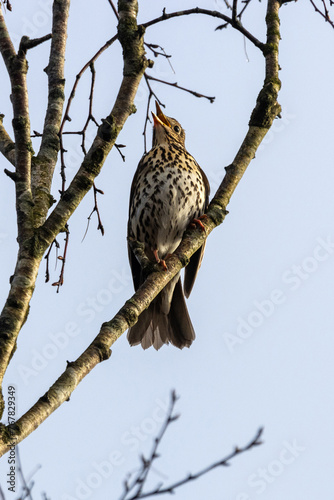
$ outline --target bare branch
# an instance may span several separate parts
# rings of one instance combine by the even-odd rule
[[[334,23],[331,19],[330,17],[328,8],[325,0],[321,0],[322,5],[323,7],[323,11],[321,11],[319,7],[316,5],[315,0],[310,0],[311,3],[315,10],[315,12],[319,13],[322,16],[324,20],[330,24],[333,29],[334,27]]]
[[[7,9],[8,11],[12,11],[12,7],[10,1],[11,0],[1,0],[1,2],[4,6],[5,10]]]
[[[149,78],[146,72],[145,72],[144,76],[149,92],[148,100],[147,103],[146,114],[143,133],[144,139],[144,151],[146,154],[147,150],[147,125],[151,122],[149,113],[150,103],[153,96],[159,104],[161,106],[165,107],[165,106],[160,100],[153,90],[149,82]]]
[[[20,43],[19,50],[19,51],[22,50],[26,54],[27,50],[31,49],[51,39],[52,38],[52,34],[51,33],[42,37],[34,39],[31,39],[27,36],[23,36]]]
[[[196,8],[170,13],[167,14],[164,9],[162,16],[142,24],[145,28],[166,20],[177,17],[194,14],[201,14],[206,15],[224,20],[224,22],[232,26],[232,27],[240,32],[247,38],[258,48],[263,52],[264,48],[264,44],[243,27],[237,19],[230,18],[227,16],[219,12],[200,8],[196,7]]]
[[[31,256],[23,244],[33,236],[33,228],[31,222],[33,207],[31,187],[31,158],[33,153],[30,136],[30,124],[26,76],[27,70],[27,63],[24,52],[21,50],[16,54],[5,23],[1,7],[0,10],[0,50],[4,60],[11,83],[11,98],[13,110],[13,124],[15,143],[15,175],[16,207],[19,250],[17,262],[8,297],[0,317],[0,332],[5,332],[0,337],[0,357],[2,361],[0,367],[0,386],[14,348],[18,332],[26,318],[29,304],[37,274],[35,266],[32,265],[27,272],[28,263],[30,264]],[[0,401],[0,414],[2,414],[3,406],[3,401]],[[34,276],[32,282],[30,274]],[[2,136],[6,135],[2,132]]]
[[[62,256],[58,256],[58,258],[61,262],[61,269],[58,281],[53,283],[52,282],[52,286],[56,286],[57,288],[57,293],[59,293],[59,288],[63,285],[64,281],[64,275],[66,260],[67,253],[69,240],[69,233],[70,235],[69,229],[67,223],[65,226],[64,232],[65,230],[65,236],[64,240],[65,242],[63,255]]]
[[[15,144],[12,140],[7,132],[4,127],[3,122],[4,115],[0,113],[0,151],[12,165],[15,165]]]
[[[63,134],[81,135],[82,139],[81,146],[84,156],[87,154],[85,142],[86,132],[91,120],[96,126],[100,126],[99,125],[93,115],[92,106],[93,108],[93,100],[95,81],[95,77],[96,73],[95,71],[94,62],[91,62],[89,67],[91,71],[91,84],[89,98],[89,102],[88,113],[86,121],[82,130],[76,132],[72,131],[63,132],[64,125],[66,121],[71,121],[69,116],[65,114],[64,119],[62,123],[59,135],[60,141],[60,152],[61,166],[60,170],[61,178],[61,188],[60,192],[61,196],[64,194],[66,186],[66,176],[65,171],[66,167],[65,160],[65,153],[68,151],[64,148],[63,141]]]
[[[56,239],[54,239],[51,244],[44,258],[45,258],[46,262],[45,281],[47,283],[49,281],[50,277],[49,262],[50,264],[50,256],[53,246],[54,245],[55,245],[56,251],[56,257],[58,260],[58,249],[61,247]]]
[[[236,23],[237,19],[237,6],[238,0],[233,0],[232,11],[232,22],[235,23]]]
[[[167,486],[162,483],[150,491],[144,492],[143,491],[147,477],[154,460],[158,458],[157,449],[169,424],[179,417],[171,415],[174,408],[175,400],[172,399],[166,418],[159,435],[155,439],[152,452],[147,460],[142,457],[142,462],[140,471],[132,481],[126,480],[124,483],[124,492],[119,500],[136,500],[164,494],[174,494],[176,489],[201,477],[207,474],[216,468],[229,466],[231,461],[239,455],[244,453],[262,444],[261,438],[263,433],[263,428],[259,429],[252,440],[243,447],[236,446],[232,452],[224,458],[219,460],[195,473],[190,473],[183,478]]]
[[[48,77],[48,101],[41,141],[39,152],[37,156],[38,160],[34,166],[32,180],[32,186],[34,195],[36,227],[40,225],[44,222],[50,206],[49,201],[49,197],[54,170],[58,157],[58,153],[60,146],[58,135],[63,111],[64,101],[64,86],[65,84],[64,75],[65,52],[67,36],[67,25],[69,10],[70,0],[61,0],[53,3],[52,39],[51,44],[49,62],[45,71]]]
[[[27,482],[24,475],[22,468],[22,465],[20,457],[19,449],[17,446],[16,451],[16,455],[18,471],[18,474],[22,483],[23,487],[23,492],[25,496],[24,498],[29,498],[29,500],[33,500],[31,494],[31,485],[28,486]]]
[[[117,10],[112,0],[107,0],[110,5],[111,6],[114,13],[117,19],[119,19],[119,15]]]
[[[125,500],[131,490],[136,490],[131,499],[140,498],[146,480],[154,461],[158,458],[157,450],[169,425],[179,417],[178,415],[173,415],[175,404],[178,398],[174,389],[170,395],[170,401],[165,420],[162,425],[160,432],[154,440],[151,452],[147,460],[141,455],[141,467],[139,471],[129,484],[129,480],[125,480],[124,484],[125,486],[125,490],[119,500]]]
[[[126,147],[126,145],[122,144],[116,144],[115,142],[114,146],[117,150],[121,157],[123,162],[125,162],[125,156],[122,152],[121,149]]]
[[[104,44],[94,55],[82,68],[77,75],[70,94],[66,107],[63,120],[61,124],[60,133],[63,133],[64,126],[66,121],[70,120],[69,115],[70,108],[75,95],[76,90],[79,82],[82,76],[85,72],[98,58],[104,51],[108,48],[118,39],[118,35],[115,35]]]
[[[13,109],[13,125],[15,140],[15,160],[16,172],[19,182],[15,183],[16,189],[16,199],[18,230],[18,240],[21,244],[23,239],[31,234],[30,216],[32,209],[32,197],[30,181],[31,177],[31,163],[32,149],[30,137],[30,124],[26,76],[27,70],[27,63],[24,52],[20,49],[17,55],[9,35],[1,9],[0,10],[0,49],[7,69],[11,84],[11,97]]]
[[[98,220],[98,224],[97,229],[101,231],[102,237],[104,234],[104,226],[103,226],[98,206],[97,199],[97,193],[98,193],[103,195],[105,193],[103,191],[97,188],[96,187],[94,182],[93,184],[94,204],[94,206],[88,218],[86,230],[83,237],[82,241],[84,240],[88,231],[91,218],[94,212],[96,212]]]
[[[151,122],[149,113],[150,103],[153,96],[161,106],[166,107],[160,100],[157,95],[153,90],[149,80],[158,82],[167,85],[171,86],[178,89],[189,93],[198,98],[204,98],[208,99],[212,104],[216,97],[210,97],[195,91],[179,86],[177,82],[173,83],[157,78],[147,74],[145,71],[144,77],[149,91],[148,101],[147,103],[146,114],[143,133],[144,137],[144,151],[147,152],[147,125]]]
[[[247,8],[249,5],[251,1],[252,0],[243,0],[244,5],[240,12],[239,12],[238,16],[237,16],[240,21],[241,19],[241,18],[244,12]]]
[[[148,47],[154,55],[154,57],[156,57],[161,56],[166,58],[171,69],[174,74],[175,74],[175,71],[171,63],[170,59],[172,56],[167,54],[165,51],[165,49],[159,45],[145,42],[144,45]],[[155,49],[160,49],[160,51],[159,51]]]
[[[163,80],[157,78],[149,75],[145,75],[146,78],[150,80],[156,81],[163,84],[171,86],[189,93],[198,98],[203,98],[207,99],[212,103],[213,103],[215,99],[214,95],[213,97],[207,96],[198,92],[189,89],[181,86],[179,86],[177,82],[173,83]]]

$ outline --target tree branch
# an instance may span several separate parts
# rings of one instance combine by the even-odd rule
[[[167,85],[171,86],[180,90],[182,90],[189,93],[194,96],[198,98],[204,98],[210,101],[210,103],[214,103],[215,97],[213,96],[208,96],[192,90],[181,86],[176,82],[172,83],[152,76],[150,75],[145,74],[146,81],[147,80],[151,80]]]
[[[34,197],[34,228],[38,227],[44,222],[53,200],[50,199],[51,184],[60,146],[59,141],[59,133],[63,110],[65,96],[64,95],[64,86],[65,84],[64,75],[65,52],[67,36],[67,25],[69,12],[70,0],[60,0],[53,2],[52,40],[51,44],[49,62],[45,71],[48,77],[48,101],[43,130],[41,144],[37,157],[37,161],[33,163],[32,182],[32,186]]]
[[[143,492],[144,486],[154,461],[160,457],[157,451],[166,431],[170,424],[178,419],[179,415],[173,415],[175,404],[177,397],[174,390],[172,391],[170,405],[166,417],[159,434],[154,440],[152,451],[147,459],[141,456],[141,466],[138,473],[130,481],[130,478],[124,481],[124,491],[119,500],[136,500],[166,494],[174,494],[176,489],[205,475],[211,471],[219,467],[226,467],[230,465],[230,461],[237,456],[250,450],[262,444],[261,438],[263,432],[263,428],[259,429],[252,440],[243,447],[236,446],[232,452],[225,457],[202,469],[196,473],[190,473],[183,478],[167,486],[162,483],[149,491]]]
[[[206,218],[202,221],[206,231],[191,229],[186,232],[180,245],[174,254],[167,259],[167,271],[157,271],[150,274],[145,282],[110,321],[103,323],[99,333],[87,349],[76,361],[69,363],[65,371],[41,399],[11,427],[1,427],[0,454],[4,454],[9,448],[14,439],[17,444],[25,438],[65,401],[69,399],[70,395],[84,377],[100,362],[109,358],[111,353],[110,347],[129,327],[135,324],[140,314],[175,275],[188,263],[191,256],[203,243],[212,230],[223,222],[226,214],[226,209],[231,197],[262,141],[280,110],[277,97],[280,86],[278,75],[278,46],[280,38],[278,13],[280,4],[278,0],[268,0],[267,19],[267,41],[264,51],[266,67],[266,77],[251,117],[248,131],[232,164],[226,168],[226,174],[215,196],[209,206]],[[102,138],[103,127],[98,135],[79,172],[43,227],[40,236],[46,247],[50,244],[58,228],[62,227],[86,191],[82,186],[84,182],[90,187],[116,137],[118,128],[131,112],[134,95],[147,64],[143,55],[142,38],[139,47],[128,47],[129,38],[122,32],[120,37],[123,44],[125,61],[123,81],[113,111],[109,117],[109,135],[107,139]],[[120,13],[120,32],[127,29],[129,18],[136,7],[136,0],[130,0],[130,9]],[[138,71],[133,73],[133,66],[128,64],[133,60]],[[130,29],[130,39],[134,44],[134,32]],[[92,161],[99,150],[98,161]],[[132,59],[134,54],[139,55],[140,63],[137,58]]]
[[[117,19],[119,19],[118,11],[117,10],[112,0],[107,0],[111,7]]]
[[[228,24],[229,24],[235,29],[240,32],[248,39],[258,48],[263,52],[264,44],[261,42],[241,25],[241,24],[237,19],[231,18],[219,12],[200,8],[196,7],[191,9],[170,13],[166,13],[164,8],[162,16],[142,24],[145,28],[166,20],[177,17],[194,14],[201,14],[206,15],[224,20]]]
[[[21,50],[25,53],[29,50],[51,39],[52,38],[52,34],[51,33],[42,37],[34,39],[31,39],[27,36],[23,36],[21,40],[19,50]]]
[[[334,27],[334,23],[331,19],[330,17],[328,8],[326,4],[325,0],[322,0],[322,4],[323,6],[324,12],[321,11],[316,4],[314,0],[310,0],[311,4],[313,7],[316,13],[320,14],[323,18],[324,20],[330,24],[333,29]]]
[[[9,35],[0,5],[0,48],[11,83],[11,98],[13,110],[13,125],[15,140],[15,161],[16,173],[12,177],[15,182],[18,235],[19,250],[15,272],[12,278],[10,291],[7,300],[0,317],[0,385],[16,344],[16,340],[18,332],[27,317],[29,304],[37,274],[38,268],[26,254],[25,243],[33,235],[32,222],[33,202],[31,188],[31,164],[32,148],[30,136],[30,124],[27,87],[26,79],[27,67],[25,52],[22,48],[16,53]],[[4,406],[3,399],[0,403],[0,415]]]
[[[124,9],[119,12],[120,18],[118,29],[118,37],[122,45],[124,61],[123,79],[112,111],[99,128],[96,136],[76,175],[58,203],[38,232],[39,240],[43,246],[49,245],[57,234],[64,226],[85,195],[91,188],[96,177],[100,172],[104,163],[127,119],[135,111],[134,100],[141,79],[150,62],[146,58],[143,43],[144,30],[141,26],[137,26],[134,12],[136,1],[132,0],[123,5]]]
[[[154,440],[153,446],[150,454],[147,460],[141,455],[141,467],[139,471],[133,479],[129,485],[129,481],[125,481],[125,490],[123,494],[119,500],[125,500],[131,490],[136,489],[133,498],[140,498],[146,480],[154,461],[154,460],[158,458],[157,450],[164,436],[166,431],[170,424],[176,421],[180,416],[173,414],[176,402],[178,398],[176,394],[175,390],[171,390],[170,401],[166,416],[161,428],[160,432]]]
[[[0,151],[10,163],[15,166],[15,143],[14,143],[5,129],[3,125],[3,121],[4,115],[0,113]]]
[[[25,58],[25,53],[22,49],[16,54],[15,50],[7,30],[1,7],[0,8],[0,48],[7,70],[11,84],[11,98],[13,110],[13,125],[15,140],[15,160],[17,180],[15,184],[16,188],[16,202],[18,233],[18,239],[19,245],[27,237],[31,234],[32,195],[30,182],[31,174],[31,163],[32,149],[30,137],[30,123],[26,77],[27,69],[27,62]]]

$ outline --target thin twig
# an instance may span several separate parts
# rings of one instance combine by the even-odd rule
[[[60,161],[61,165],[60,166],[61,184],[61,188],[59,191],[61,197],[62,197],[65,191],[66,187],[66,176],[65,171],[66,167],[65,162],[65,158],[64,154],[68,151],[64,148],[63,144],[63,140],[62,133],[59,134],[60,144]]]
[[[82,136],[82,140],[81,147],[84,155],[88,154],[87,153],[85,145],[85,142],[86,132],[90,122],[91,121],[98,127],[99,125],[97,121],[93,115],[93,101],[95,82],[96,73],[94,65],[94,61],[90,64],[91,76],[91,84],[89,98],[89,103],[88,114],[87,119],[82,130],[76,133]]]
[[[51,244],[44,258],[45,260],[46,258],[46,263],[45,280],[46,284],[49,280],[50,278],[49,265],[49,261],[52,248],[54,244],[56,248],[56,258],[58,258],[58,249],[61,247],[56,239],[54,239]]]
[[[151,50],[155,57],[161,56],[166,58],[170,66],[170,67],[174,74],[175,74],[175,71],[171,63],[170,59],[172,56],[167,54],[162,46],[155,44],[148,43],[144,42],[145,47],[146,46]],[[156,50],[156,49],[160,49],[162,51],[161,52]]]
[[[106,42],[82,68],[77,75],[70,94],[66,107],[63,120],[61,126],[60,133],[62,133],[66,120],[68,120],[70,107],[75,96],[75,93],[79,82],[82,76],[85,72],[91,65],[93,63],[98,59],[98,57],[118,39],[118,35],[114,35],[113,37]]]
[[[152,88],[150,84],[150,80],[154,81],[171,86],[178,89],[189,93],[196,97],[200,98],[204,98],[208,99],[212,104],[216,97],[211,97],[189,89],[184,87],[179,86],[177,82],[173,83],[148,75],[145,71],[144,75],[145,81],[147,85],[149,92],[146,113],[144,128],[143,132],[144,138],[144,148],[145,154],[147,151],[147,126],[149,122],[151,122],[149,113],[150,103],[153,96],[157,100],[159,105],[165,107],[165,106],[160,100]]]
[[[104,236],[104,227],[101,219],[97,201],[97,193],[102,194],[103,196],[104,192],[102,190],[98,189],[95,185],[95,183],[93,183],[94,202],[94,206],[90,214],[87,219],[88,219],[87,224],[86,230],[82,239],[83,242],[85,238],[89,228],[91,218],[94,212],[96,212],[98,220],[98,224],[97,229],[101,231],[102,236]]]
[[[10,1],[11,0],[2,0],[2,2],[4,6],[5,10],[7,8],[8,11],[12,11],[12,7]]]
[[[116,144],[114,145],[121,157],[124,163],[125,161],[125,156],[122,152],[121,149],[126,147],[126,145],[122,144],[118,144],[114,143]]]
[[[135,496],[130,498],[140,498],[141,493],[148,474],[152,466],[153,461],[158,457],[157,453],[157,449],[168,427],[171,423],[179,418],[179,415],[173,415],[175,404],[178,398],[176,394],[175,390],[172,390],[170,396],[170,401],[165,420],[162,425],[161,429],[158,435],[154,440],[153,446],[150,454],[147,460],[141,455],[141,467],[139,471],[134,478],[130,482],[130,478],[124,481],[124,486],[125,490],[120,499],[121,500],[126,500],[127,495],[133,490],[136,489]]]
[[[57,293],[59,293],[59,288],[63,285],[64,281],[64,275],[66,259],[67,252],[69,239],[69,229],[68,224],[66,224],[65,229],[65,236],[64,240],[65,242],[63,255],[62,256],[58,256],[58,260],[61,260],[62,264],[61,265],[61,269],[59,277],[59,281],[52,283],[52,286],[56,286],[57,288]]]
[[[252,0],[243,0],[244,5],[240,12],[239,12],[238,16],[237,16],[240,21],[243,14],[247,8],[251,1]]]
[[[145,81],[147,85],[149,92],[148,100],[147,104],[145,121],[143,133],[144,139],[144,151],[146,154],[147,150],[147,126],[149,122],[151,122],[150,116],[149,114],[150,102],[153,96],[159,104],[160,106],[165,107],[165,106],[160,100],[153,90],[149,82],[149,76],[148,76],[145,71],[144,75]]]
[[[233,0],[232,11],[232,21],[234,24],[237,20],[237,6],[238,0]]]
[[[150,75],[146,75],[147,79],[155,81],[171,86],[189,93],[196,97],[208,99],[210,103],[214,103],[215,97],[211,97],[200,93],[189,89],[184,87],[179,86],[177,82],[173,83],[163,80],[154,77]]]
[[[327,22],[334,28],[334,22],[331,20],[327,6],[325,2],[325,0],[322,0],[322,3],[324,7],[324,12],[321,11],[317,6],[314,0],[310,0],[310,1],[316,12],[320,14],[325,20]],[[329,4],[332,5],[332,2]]]
[[[169,408],[167,412],[166,417],[159,434],[154,440],[153,446],[150,454],[148,458],[141,456],[141,466],[139,471],[131,480],[131,475],[126,478],[124,482],[124,491],[119,500],[135,500],[168,493],[173,494],[176,489],[205,475],[216,468],[221,467],[226,467],[230,465],[230,461],[239,455],[253,448],[262,444],[261,437],[263,432],[263,428],[259,429],[253,439],[243,447],[236,446],[232,452],[224,458],[219,460],[195,473],[186,475],[183,479],[177,481],[167,486],[162,483],[158,484],[155,488],[149,491],[145,492],[143,490],[154,461],[159,457],[157,450],[162,440],[169,425],[180,417],[174,413],[175,404],[178,398],[173,390],[171,395]]]
[[[109,4],[110,4],[115,15],[117,19],[119,19],[119,15],[117,10],[112,0],[108,0]]]
[[[194,474],[191,473],[184,478],[166,487],[162,487],[162,485],[158,485],[155,489],[148,492],[144,493],[137,497],[131,497],[127,500],[135,500],[138,498],[146,498],[160,494],[164,494],[168,493],[173,494],[177,488],[197,479],[218,467],[230,466],[229,462],[237,456],[253,448],[262,444],[261,437],[264,429],[260,427],[253,439],[248,444],[243,447],[236,446],[234,450],[231,453],[221,460],[218,461]]]
[[[18,468],[17,466],[19,476],[23,486],[23,492],[27,495],[25,496],[31,500],[32,500],[31,491],[32,487],[34,483],[28,486],[25,477],[23,473],[22,466],[20,458],[19,449],[20,448],[16,447],[16,457]]]

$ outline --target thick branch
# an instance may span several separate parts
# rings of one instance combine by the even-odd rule
[[[26,82],[27,64],[25,57],[25,50],[21,49],[16,53],[8,33],[0,7],[0,48],[11,83],[11,98],[13,109],[13,125],[15,140],[15,158],[16,174],[11,177],[15,180],[16,196],[16,204],[19,250],[16,268],[12,279],[10,292],[0,318],[0,385],[14,349],[18,332],[27,317],[29,304],[37,273],[36,264],[25,254],[24,243],[31,238],[33,232],[32,227],[32,210],[33,206],[31,188],[31,163],[32,149],[30,137],[30,125],[27,86]]]
[[[53,2],[53,15],[52,38],[49,61],[46,71],[48,78],[48,101],[40,149],[32,173],[32,185],[34,200],[34,227],[39,227],[45,220],[48,211],[52,203],[50,195],[51,184],[60,146],[59,141],[59,133],[63,110],[65,96],[64,95],[64,87],[65,83],[64,76],[65,53],[67,34],[67,25],[69,12],[70,0],[61,0]]]
[[[5,129],[3,125],[3,121],[4,115],[0,114],[0,151],[5,157],[12,165],[15,165],[15,143],[14,143]]]
[[[112,320],[103,324],[97,337],[82,355],[74,362],[69,364],[66,370],[43,397],[24,415],[20,418],[12,429],[10,435],[8,428],[2,427],[2,443],[0,443],[0,454],[5,453],[9,449],[11,440],[15,439],[17,443],[21,441],[37,427],[68,398],[80,382],[99,362],[109,358],[111,346],[129,327],[136,323],[139,315],[151,302],[172,278],[188,263],[191,256],[203,243],[212,230],[224,221],[226,213],[226,208],[234,191],[255,154],[260,144],[281,109],[277,103],[278,83],[277,44],[279,40],[278,22],[278,14],[279,4],[278,0],[268,0],[266,59],[266,80],[257,100],[246,136],[232,164],[226,168],[226,174],[207,212],[207,218],[203,220],[205,232],[198,229],[194,229],[187,231],[179,247],[174,254],[167,259],[167,271],[159,271],[151,273],[145,282],[135,294],[129,299]],[[51,222],[56,226],[63,221],[59,206],[67,210],[75,201],[65,200],[63,204],[59,203],[57,211],[51,215],[45,226],[44,231],[52,230]],[[123,91],[120,90],[119,97],[112,114],[119,113],[118,107],[122,102]],[[73,182],[67,191],[75,189]],[[80,175],[88,176],[88,170]],[[256,114],[256,124],[252,123],[253,119]],[[129,76],[125,77],[127,85]]]
[[[52,38],[52,34],[50,33],[40,38],[30,39],[30,38],[26,36],[22,37],[20,44],[20,50],[26,51],[36,47],[41,44],[51,39]]]
[[[126,121],[130,114],[135,112],[134,99],[141,79],[150,62],[145,57],[143,42],[144,31],[141,26],[137,26],[134,15],[136,2],[132,0],[123,4],[125,9],[120,9],[120,19],[118,27],[118,37],[122,45],[124,61],[123,79],[112,111],[99,128],[96,136],[76,175],[58,203],[38,233],[43,245],[49,245],[54,238],[67,222],[83,198],[92,186],[95,178],[100,172],[106,159]]]
[[[27,66],[27,62],[25,58],[25,51],[21,50],[16,54],[7,29],[1,8],[0,9],[0,48],[7,70],[11,84],[11,98],[13,109],[13,125],[15,140],[15,160],[17,180],[15,184],[16,188],[16,203],[18,230],[18,240],[20,244],[31,231],[31,225],[32,199],[30,182],[32,149],[30,137],[30,124],[27,85],[26,80]]]

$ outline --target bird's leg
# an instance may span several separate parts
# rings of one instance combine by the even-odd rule
[[[158,251],[157,249],[152,249],[153,254],[157,263],[161,265],[164,271],[168,270],[167,269],[167,266],[165,260],[159,258]]]
[[[205,231],[205,227],[201,221],[207,219],[207,215],[205,213],[197,218],[195,218],[191,221],[189,225],[192,227],[198,227],[203,231]]]

